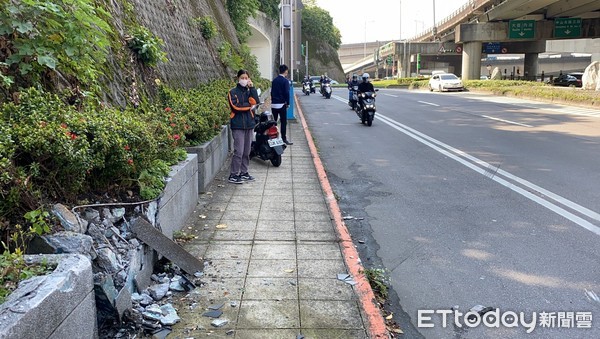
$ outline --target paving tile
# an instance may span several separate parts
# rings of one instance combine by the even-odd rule
[[[331,219],[329,213],[316,212],[308,211],[299,211],[294,213],[295,220],[298,221],[330,221]]]
[[[241,304],[237,323],[238,329],[272,329],[277,328],[282,329],[299,328],[300,324],[298,308],[298,300],[288,300],[274,301],[268,300],[264,301],[254,300],[243,300]]]
[[[301,195],[320,196],[323,194],[322,190],[319,188],[309,188],[297,187],[295,186],[293,191],[294,197]]]
[[[323,201],[324,205],[325,204],[324,195],[321,193],[317,194],[311,195],[294,195],[293,199],[294,203],[303,202],[319,202]]]
[[[245,330],[241,329],[235,331],[235,337],[241,339],[292,339],[297,338],[297,336],[300,332],[300,330],[288,329],[263,329]],[[350,338],[349,336],[345,338]]]
[[[206,337],[208,331],[213,331],[209,334],[211,338],[231,338],[232,336],[227,336],[226,332],[235,328],[239,310],[238,308],[222,307],[223,313],[220,318],[229,320],[229,323],[218,329],[210,324],[215,318],[212,318],[201,316],[206,311],[200,307],[195,307],[194,309],[184,308],[180,307],[177,312],[182,321],[172,327],[173,332],[167,336],[170,338],[201,338]]]
[[[322,213],[327,214],[329,213],[329,209],[325,203],[316,199],[318,201],[312,202],[294,202],[294,211],[306,211]]]
[[[264,185],[260,185],[259,183],[253,182],[250,182],[239,185],[241,186],[235,194],[235,196],[241,196],[246,197],[250,199],[250,197],[261,197],[263,194],[264,189]]]
[[[298,281],[295,276],[293,277],[282,278],[266,277],[247,277],[245,282],[243,298],[245,300],[298,300]]]
[[[210,224],[211,229],[217,229],[216,226],[221,225],[227,226],[222,230],[226,230],[233,231],[233,230],[240,231],[252,231],[256,229],[257,225],[256,220],[242,220],[222,219],[222,220],[214,222]]]
[[[361,316],[357,302],[345,300],[344,301],[334,300],[323,301],[307,300],[300,300],[300,315],[302,326],[306,328],[324,328],[331,329],[335,328],[342,329],[363,329]]]
[[[322,192],[322,188],[318,181],[312,182],[296,182],[296,180],[293,184],[293,189],[296,190],[308,190]]]
[[[290,259],[274,259],[260,260],[256,259],[250,261],[247,276],[250,277],[268,277],[291,278],[296,278],[298,273],[296,265],[296,260]]]
[[[340,247],[337,243],[298,243],[297,248],[297,257],[299,260],[304,259],[335,259],[340,260],[342,259]]]
[[[223,213],[222,219],[239,220],[254,220],[258,219],[259,210],[258,209],[252,210],[247,209],[245,210],[235,210],[237,211],[227,210]]]
[[[274,208],[290,205],[290,206],[294,203],[294,199],[292,195],[288,195],[290,196],[263,196],[262,200],[262,204],[261,207],[266,207],[271,206]]]
[[[302,334],[305,339],[364,339],[368,339],[368,335],[367,335],[365,330],[356,330],[334,329],[308,329],[302,328]]]
[[[296,232],[296,238],[300,241],[316,241],[329,242],[333,242],[338,240],[337,234],[332,231],[330,232],[315,232],[313,231],[309,232],[300,231]]]
[[[256,228],[257,232],[260,231],[272,231],[291,232],[295,232],[295,225],[294,221],[290,220],[263,220],[259,219],[257,223]]]
[[[238,259],[211,259],[208,265],[205,265],[204,274],[206,276],[229,277],[238,277],[242,278],[246,276],[249,260],[247,259],[242,260]]]
[[[201,196],[199,196],[199,203],[210,203],[227,202],[232,198],[232,194],[215,194],[211,192],[210,194],[206,193]]]
[[[257,230],[253,238],[258,241],[292,241],[296,240],[296,233],[292,231],[277,231]]]
[[[228,204],[228,202],[226,201],[212,202],[212,201],[205,204],[202,205],[204,206],[198,206],[203,210],[208,210],[225,211],[226,208]]]
[[[293,242],[272,242],[267,241],[263,242],[255,242],[252,251],[251,258],[252,260],[271,259],[296,259],[296,244]]]
[[[254,197],[246,195],[233,195],[229,201],[231,203],[244,203],[250,201],[260,201],[262,194]]]
[[[209,277],[207,276],[203,278],[205,285],[195,290],[202,300],[209,301],[204,307],[207,307],[215,301],[226,299],[235,300],[241,300],[243,291],[243,286],[245,278],[237,277],[217,277],[219,276]]]
[[[292,190],[292,185],[290,184],[291,185],[281,188],[283,187],[269,187],[265,188],[265,192],[264,195],[269,197],[273,196],[279,198],[281,197],[292,198],[293,194]]]
[[[337,279],[337,274],[343,273],[347,273],[348,271],[343,261],[339,260],[332,260],[328,259],[320,260],[297,260],[298,270],[298,276],[301,278],[326,278]]]
[[[192,219],[192,218],[188,219],[188,222],[192,223],[192,228],[201,231],[206,230],[212,228],[219,223],[220,218],[218,219],[210,219],[208,218],[204,219],[198,218],[196,215],[196,217]]]
[[[231,202],[225,206],[227,211],[255,210],[259,210],[262,204],[261,199],[251,199],[253,200],[248,199],[248,201],[242,202]]]
[[[284,182],[270,182],[266,188],[269,192],[272,191],[287,191],[292,189],[293,187],[293,183],[290,179],[290,181]]]
[[[216,241],[231,240],[244,240],[249,241],[253,240],[255,235],[255,231],[251,231],[229,230],[226,229],[222,230],[220,229],[215,231],[212,240]]]
[[[211,260],[226,259],[246,259],[250,258],[250,253],[252,249],[252,245],[247,242],[241,242],[237,243],[217,241],[218,242],[211,242],[209,245],[204,258]]]
[[[187,243],[182,246],[191,254],[197,258],[201,259],[204,258],[209,244],[207,243],[203,243],[195,241],[189,243]]]
[[[355,300],[356,296],[352,287],[352,286],[342,281],[338,280],[336,275],[335,279],[309,278],[298,278],[299,298],[302,300]]]
[[[259,220],[289,220],[294,221],[294,212],[291,210],[281,210],[275,207],[269,207],[267,208],[261,208],[260,213],[258,217]]]
[[[325,221],[300,221],[296,220],[295,223],[297,232],[305,231],[306,232],[329,232],[334,231],[333,224],[331,220]]]

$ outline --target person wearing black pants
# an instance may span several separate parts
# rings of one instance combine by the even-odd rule
[[[285,144],[292,145],[293,143],[287,139],[287,108],[289,107],[290,97],[290,82],[286,77],[288,74],[288,66],[283,64],[279,66],[279,75],[273,79],[271,89],[271,109],[275,122],[280,116],[281,134],[282,138]]]

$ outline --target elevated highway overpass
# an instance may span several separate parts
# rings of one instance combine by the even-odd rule
[[[592,54],[592,61],[600,60],[600,24],[600,1],[596,0],[472,0],[467,3],[429,29],[406,41],[392,42],[381,47],[373,53],[344,68],[347,73],[376,67],[377,60],[384,60],[389,55],[393,56],[394,65],[402,77],[410,76],[410,65],[420,59],[424,63],[439,61],[447,64],[465,79],[478,79],[481,72],[481,60],[484,55],[495,54],[525,54],[523,74],[538,75],[538,54],[545,52],[575,52]]]

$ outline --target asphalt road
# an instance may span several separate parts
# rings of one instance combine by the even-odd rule
[[[351,233],[365,267],[384,268],[389,276],[391,289],[389,306],[408,338],[424,336],[431,338],[600,338],[600,171],[600,112],[521,100],[466,93],[436,93],[400,90],[380,90],[377,99],[377,115],[372,127],[363,126],[347,104],[347,90],[335,87],[333,98],[328,100],[318,95],[305,96],[298,92],[298,97]],[[476,305],[498,308],[499,322],[489,313],[481,319],[498,327],[468,326],[463,315],[456,322],[454,309],[464,314]],[[526,325],[511,316],[522,312]],[[527,335],[533,318],[537,327]],[[447,325],[443,326],[444,315],[446,311]]]

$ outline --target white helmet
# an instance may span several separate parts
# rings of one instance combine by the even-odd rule
[[[368,79],[370,77],[369,73],[363,73],[362,76],[363,79]]]

